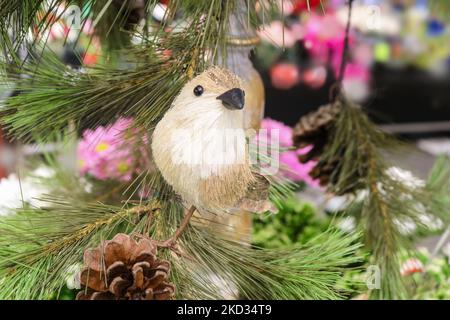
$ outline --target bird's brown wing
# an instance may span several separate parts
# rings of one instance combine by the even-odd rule
[[[260,174],[253,172],[254,180],[248,187],[246,193],[243,198],[240,199],[237,205],[239,209],[256,213],[263,213],[269,211],[275,213],[278,211],[269,200],[269,193],[270,183],[267,178]]]

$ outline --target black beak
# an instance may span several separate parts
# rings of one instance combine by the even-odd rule
[[[245,95],[244,91],[238,88],[234,88],[230,90],[229,90],[217,97],[217,99],[222,101],[223,105],[227,108],[231,110],[239,110],[243,109],[245,102]]]

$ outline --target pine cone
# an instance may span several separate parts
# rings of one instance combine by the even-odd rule
[[[126,15],[126,19],[123,26],[125,30],[131,30],[136,25],[143,19],[145,18],[146,14],[145,10],[148,0],[114,0],[115,5],[117,10],[121,10],[122,14]]]
[[[337,104],[330,104],[321,107],[316,111],[306,115],[301,118],[295,127],[293,133],[293,139],[295,147],[302,148],[308,146],[313,146],[306,154],[299,155],[299,161],[303,163],[313,160],[318,160],[322,154],[328,143],[329,133],[330,128],[340,110],[340,106]],[[311,177],[319,180],[321,186],[325,186],[334,181],[330,181],[331,176],[339,162],[339,156],[335,160],[330,163],[324,163],[319,161],[310,173]]]
[[[85,288],[77,294],[76,300],[167,300],[173,297],[175,292],[175,286],[168,282],[170,270],[170,263],[164,260],[160,260],[156,258],[157,248],[150,240],[142,239],[138,242],[124,234],[118,234],[111,240],[105,241],[95,248],[85,250],[84,257],[85,268],[81,271],[80,282]]]
[[[331,104],[322,106],[317,110],[302,117],[294,128],[293,135],[293,140],[295,145],[300,148],[308,145],[321,146],[321,150],[315,150],[314,154],[320,155],[321,152],[327,141],[328,133],[330,125],[333,123],[335,118],[339,112],[340,108],[338,104]]]
[[[329,184],[335,184],[336,182],[332,177],[333,172],[335,171],[340,161],[340,159],[336,158],[335,160],[330,163],[324,163],[319,161],[315,166],[310,172],[309,175],[314,179],[318,179],[321,186],[326,186]]]

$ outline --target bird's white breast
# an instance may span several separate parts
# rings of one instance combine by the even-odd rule
[[[177,193],[181,194],[185,200],[196,203],[202,200],[198,198],[198,188],[203,180],[224,174],[231,165],[241,164],[248,166],[248,159],[246,151],[246,140],[243,128],[243,110],[226,110],[214,96],[209,99],[203,99],[203,105],[194,100],[190,102],[185,100],[182,106],[175,104],[158,124],[153,134],[152,145],[153,156],[156,164],[164,177]]]

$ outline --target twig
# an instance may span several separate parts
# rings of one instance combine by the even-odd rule
[[[172,237],[162,243],[162,246],[165,246],[173,248],[176,244],[177,241],[181,234],[182,234],[189,224],[191,218],[196,209],[195,206],[191,206],[185,215],[180,225]]]
[[[155,240],[146,235],[138,233],[132,233],[131,235],[138,238],[147,240],[151,242],[157,246],[158,247],[165,248],[169,249],[179,256],[195,262],[196,260],[192,257],[182,252],[177,248],[174,245],[170,245],[166,244],[166,241],[163,242]]]
[[[348,12],[346,28],[345,30],[344,45],[341,62],[338,75],[338,78],[336,82],[330,89],[330,96],[332,95],[332,91],[337,90],[337,94],[335,95],[333,100],[341,95],[343,79],[344,79],[345,71],[348,62],[349,40],[352,13],[353,1],[355,0],[348,0]]]

